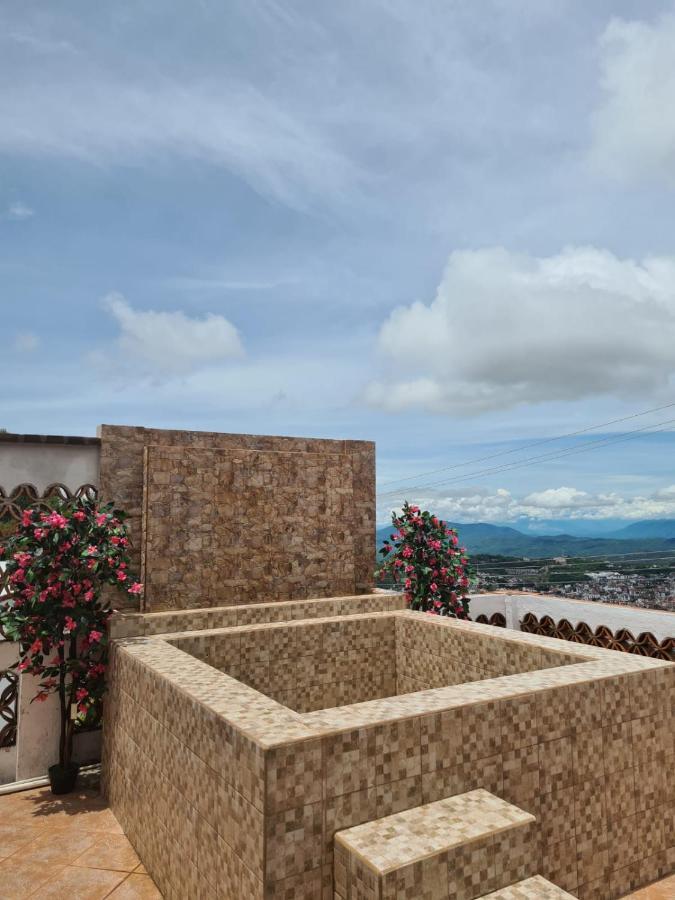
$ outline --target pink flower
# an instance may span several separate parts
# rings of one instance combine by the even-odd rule
[[[73,518],[79,521],[83,521],[86,519],[86,515],[83,511],[79,510],[73,514]]]
[[[405,590],[409,590],[410,589],[412,584],[411,579],[406,579],[404,586],[407,589]]]
[[[78,688],[75,696],[78,701],[83,701],[89,696],[88,691],[84,688]]]
[[[65,626],[64,631],[71,632],[77,628],[77,624],[68,614],[65,618]]]
[[[39,540],[43,537],[45,533],[44,529],[39,528],[35,528],[33,533],[35,538]]]
[[[430,588],[432,592],[437,592],[438,588],[437,584],[434,582],[433,581],[430,585]]]
[[[96,517],[96,524],[100,526],[106,524],[108,519],[107,515],[103,513],[99,513]]]
[[[53,512],[44,519],[48,524],[56,528],[61,529],[65,527],[67,523],[67,519],[62,515],[56,512]]]
[[[89,634],[89,642],[94,643],[100,642],[103,635],[101,631],[92,630]]]
[[[413,553],[412,549],[407,546],[403,548],[402,554],[404,558],[408,558],[412,557]]]
[[[118,581],[123,582],[127,580],[127,576],[125,572],[122,570],[118,570],[116,574],[116,575]]]
[[[142,593],[143,589],[142,583],[138,582],[134,582],[128,590],[128,594],[138,594]]]
[[[94,555],[98,552],[98,548],[94,545],[89,545],[86,549],[86,553],[90,555]]]
[[[94,599],[94,590],[90,589],[85,592],[84,597],[85,601],[90,602]]]
[[[22,511],[22,527],[29,527],[32,523],[33,510],[27,509]]]

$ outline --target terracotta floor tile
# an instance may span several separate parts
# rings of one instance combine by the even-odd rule
[[[675,897],[675,875],[648,886],[626,896],[623,900],[673,900]]]
[[[114,894],[117,899],[132,898],[159,900],[161,895],[148,875],[116,819],[96,789],[84,788],[62,798],[53,796],[48,788],[0,796],[0,900],[24,900],[29,896],[38,900],[95,900]],[[116,892],[124,885],[123,893]]]
[[[51,865],[39,865],[21,858],[21,854],[19,853],[0,862],[0,900],[24,900],[36,892],[46,882],[53,879],[54,875],[60,871],[60,867]]]
[[[40,833],[39,829],[29,826],[22,828],[18,828],[12,824],[5,824],[3,817],[3,822],[0,826],[0,859],[4,859],[12,854],[21,847],[26,845],[37,838]]]
[[[139,865],[140,861],[132,845],[124,835],[116,835],[108,834],[98,837],[94,844],[75,860],[74,865],[95,868],[131,872]]]
[[[110,895],[110,900],[162,900],[162,896],[149,876],[141,874],[133,873],[126,878]]]
[[[72,831],[48,830],[42,832],[39,837],[18,850],[17,854],[23,861],[29,861],[35,865],[46,864],[59,864],[63,866],[70,864],[86,850],[95,844],[97,836],[86,832]]]
[[[125,873],[69,866],[61,870],[56,877],[50,878],[49,882],[41,886],[34,896],[40,900],[88,900],[103,900],[126,877]]]

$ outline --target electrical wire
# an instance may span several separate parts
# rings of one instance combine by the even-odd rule
[[[581,447],[568,448],[564,450],[532,457],[513,463],[492,467],[462,476],[385,492],[378,494],[378,497],[400,496],[402,492],[407,492],[425,490],[442,485],[457,483],[516,469],[539,463],[567,457],[634,439],[647,434],[653,434],[672,431],[671,429],[655,427],[669,425],[675,423],[675,418],[634,429],[616,438],[605,438],[590,442]]]

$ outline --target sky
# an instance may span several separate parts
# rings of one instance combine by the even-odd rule
[[[0,290],[4,359],[0,425],[15,433],[94,434],[99,423],[376,440],[380,522],[406,497],[426,504],[454,521],[622,520],[675,517],[675,311],[675,7],[672,2],[537,0],[368,0],[190,0],[60,4],[0,2]],[[595,430],[529,449],[518,449],[591,427]]]

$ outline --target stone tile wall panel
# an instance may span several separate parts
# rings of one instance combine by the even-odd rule
[[[373,443],[163,430],[103,425],[101,429],[100,494],[128,512],[133,545],[131,560],[146,584],[145,610],[181,609],[307,597],[369,592],[373,586],[373,548],[375,524],[375,464]]]

